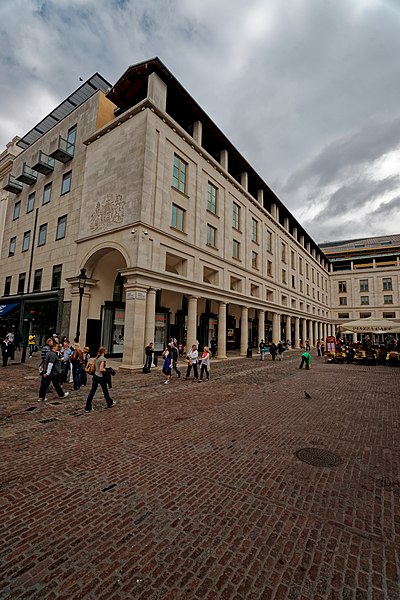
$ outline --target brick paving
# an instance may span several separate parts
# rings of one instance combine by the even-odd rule
[[[13,365],[0,371],[1,518],[0,543],[0,597],[10,599],[111,599],[400,600],[400,369],[380,366],[333,365],[315,357],[311,371],[298,370],[299,352],[291,351],[282,362],[237,359],[213,363],[211,380],[202,384],[176,379],[165,386],[159,369],[149,374],[118,372],[111,395],[119,404],[107,411],[99,389],[92,414],[85,416],[83,409],[87,388],[72,393],[67,400],[59,400],[53,392],[44,406],[37,403],[38,381],[34,359],[25,365]],[[343,462],[337,467],[315,467],[300,461],[294,452],[309,447],[332,451]],[[305,389],[313,398],[304,398]]]

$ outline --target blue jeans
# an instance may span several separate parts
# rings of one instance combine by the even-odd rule
[[[150,372],[150,371],[152,364],[152,355],[146,355],[146,360],[145,365],[144,367],[146,371]]]
[[[108,407],[111,407],[113,405],[113,401],[109,394],[108,387],[106,383],[102,377],[98,377],[95,373],[93,376],[93,380],[91,389],[88,395],[86,403],[85,410],[90,411],[92,408],[92,401],[95,394],[99,385],[101,387]]]
[[[78,390],[80,388],[81,384],[81,376],[82,364],[78,363],[78,364],[73,363],[72,365],[73,385],[74,390]]]

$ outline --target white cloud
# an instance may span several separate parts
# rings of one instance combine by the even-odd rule
[[[346,234],[374,234],[385,228],[400,232],[400,218],[395,199],[398,189],[388,177],[399,173],[398,142],[400,138],[400,87],[396,57],[400,55],[400,10],[394,0],[338,0],[331,2],[300,0],[218,0],[47,0],[14,0],[0,3],[0,148],[16,135],[23,135],[79,85],[79,77],[87,78],[97,70],[112,83],[132,64],[157,55],[245,156],[258,172],[318,240],[337,232],[338,219],[346,225]],[[379,224],[365,217],[367,212],[381,209]],[[359,205],[359,211],[344,197],[347,190]],[[385,223],[385,205],[390,214],[390,222]],[[333,198],[340,199],[335,215]],[[377,196],[370,198],[371,189]]]

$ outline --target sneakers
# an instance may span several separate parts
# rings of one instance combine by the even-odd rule
[[[116,401],[112,401],[112,404],[107,407],[110,408],[116,405],[117,402]]]
[[[48,400],[46,396],[45,398],[38,398],[38,402],[48,401],[46,400]]]
[[[163,383],[165,384],[169,384],[170,382],[170,380],[167,380]]]
[[[85,414],[89,414],[89,413],[93,412],[93,409],[90,409],[86,410],[85,408]]]
[[[70,393],[69,392],[65,392],[64,395],[64,396],[60,397],[64,399],[68,397]]]

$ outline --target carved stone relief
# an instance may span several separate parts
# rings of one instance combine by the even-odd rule
[[[90,217],[90,230],[93,232],[105,229],[111,225],[119,224],[123,222],[125,210],[125,202],[120,194],[115,195],[111,194],[107,194],[101,201],[97,201],[93,212]]]

